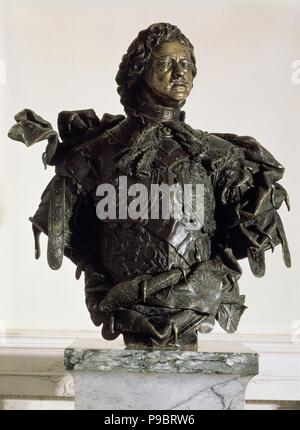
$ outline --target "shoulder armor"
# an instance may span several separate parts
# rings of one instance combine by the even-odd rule
[[[235,134],[229,133],[216,133],[213,135],[224,140],[225,140],[233,145],[237,148],[239,148],[243,151],[245,158],[251,161],[256,162],[260,164],[265,164],[277,169],[282,170],[282,174],[284,172],[284,168],[273,156],[269,151],[265,148],[254,138],[250,136],[240,136]]]
[[[58,128],[60,136],[62,140],[76,139],[80,137],[83,138],[88,138],[98,134],[107,129],[113,128],[117,124],[124,119],[124,115],[118,115],[104,114],[100,120],[93,109],[85,109],[87,110],[63,111],[58,114]]]
[[[225,164],[231,163],[235,160],[242,156],[242,151],[223,138],[213,134],[208,133],[207,137],[207,141],[205,149],[205,153],[203,159],[208,164],[209,168],[213,171],[219,170],[219,169],[224,167]]]
[[[104,114],[100,120],[93,109],[86,109],[88,110],[66,111],[61,112],[58,116],[58,127],[60,136],[62,141],[56,146],[54,153],[50,144],[48,144],[45,154],[50,154],[47,158],[52,160],[46,164],[57,165],[61,159],[62,159],[73,149],[83,144],[87,141],[96,137],[107,130],[112,128],[124,119],[124,115],[118,115]]]

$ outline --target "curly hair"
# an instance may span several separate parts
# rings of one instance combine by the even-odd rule
[[[158,23],[150,25],[147,29],[140,31],[136,39],[130,45],[120,64],[118,72],[115,79],[118,85],[117,90],[120,97],[121,104],[124,106],[125,112],[129,114],[135,111],[136,101],[135,96],[140,93],[142,78],[145,67],[149,61],[152,53],[156,47],[165,42],[180,42],[187,46],[190,52],[193,65],[193,77],[195,77],[197,72],[195,55],[193,46],[187,37],[181,32],[179,28],[168,23]]]

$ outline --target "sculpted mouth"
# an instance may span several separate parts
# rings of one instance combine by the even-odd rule
[[[187,87],[187,83],[185,81],[181,80],[175,80],[177,81],[173,81],[171,84],[171,86],[172,88],[177,87],[182,87],[186,88]]]

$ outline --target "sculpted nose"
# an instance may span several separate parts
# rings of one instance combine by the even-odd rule
[[[180,63],[176,63],[174,67],[173,72],[174,76],[178,77],[183,76],[185,72],[184,69]]]

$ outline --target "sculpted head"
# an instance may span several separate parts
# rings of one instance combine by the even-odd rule
[[[193,46],[177,27],[166,23],[154,24],[139,33],[137,38],[130,45],[127,52],[123,57],[116,77],[116,81],[118,85],[118,92],[126,112],[130,114],[134,112],[142,99],[147,98],[148,101],[164,106],[173,107],[181,106],[185,101],[191,91],[193,84],[193,80],[196,75],[196,63]]]

